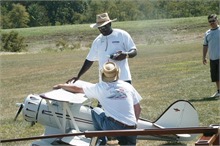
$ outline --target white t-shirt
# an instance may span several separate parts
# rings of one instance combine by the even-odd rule
[[[211,60],[215,60],[220,59],[220,28],[218,25],[218,28],[214,29],[215,30],[209,29],[205,34],[205,36],[203,45],[208,46],[209,53],[209,57]]]
[[[132,49],[136,49],[136,46],[133,41],[131,37],[126,31],[119,29],[113,29],[113,31],[110,35],[106,36],[104,36],[101,34],[94,40],[91,48],[90,51],[87,56],[86,59],[92,61],[99,61],[99,70],[101,70],[102,69],[104,64],[109,61],[114,62],[115,62],[118,67],[120,68],[120,72],[119,79],[122,80],[126,81],[127,80],[131,80],[131,75],[128,63],[128,59],[127,58],[123,60],[119,61],[117,61],[110,59],[110,55],[115,53],[118,51],[127,52]],[[101,81],[101,77],[99,73],[99,81]]]
[[[85,94],[88,98],[94,98],[98,100],[101,104],[105,112],[106,116],[109,116],[125,124],[130,125],[135,125],[136,123],[136,119],[134,109],[134,105],[138,103],[139,103],[142,98],[132,85],[126,82],[119,80],[115,82],[106,83],[108,82],[102,82],[88,86],[83,87]]]

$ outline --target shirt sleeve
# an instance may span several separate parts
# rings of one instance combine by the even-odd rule
[[[203,46],[208,46],[207,33],[206,31],[204,38]]]
[[[98,91],[97,93],[97,84],[95,84],[91,85],[82,87],[85,94],[88,98],[96,98],[96,100],[98,96],[97,95]]]
[[[97,45],[96,40],[94,40],[90,50],[86,58],[88,60],[93,61],[97,61],[98,59],[98,52],[97,47],[98,49]]]
[[[142,100],[142,98],[138,92],[137,93],[136,89],[133,88],[134,93],[133,91],[133,97],[134,105],[138,103]]]
[[[136,46],[133,40],[128,32],[124,31],[123,36],[123,40],[126,51],[128,51],[132,49],[136,49]]]

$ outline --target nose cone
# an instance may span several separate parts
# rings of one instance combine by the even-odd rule
[[[30,95],[25,99],[23,112],[23,116],[26,121],[31,122],[35,122],[37,121],[37,117],[39,108],[42,98],[41,98],[37,95],[31,95],[33,94]]]

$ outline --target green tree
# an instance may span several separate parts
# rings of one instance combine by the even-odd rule
[[[136,1],[126,1],[120,0],[122,1],[117,1],[116,3],[118,12],[118,16],[117,18],[121,21],[137,20],[142,16],[138,8],[138,2]]]
[[[28,27],[29,18],[29,14],[26,11],[26,9],[23,5],[19,4],[13,4],[13,8],[12,9],[9,13],[8,16],[9,20],[9,24],[11,28],[23,28]]]
[[[93,0],[95,1],[90,0],[88,3],[89,7],[88,7],[87,11],[85,11],[84,15],[86,15],[87,21],[85,22],[90,23],[94,23],[96,20],[95,16],[98,14],[103,12],[102,5],[101,1],[97,1]]]
[[[32,4],[27,8],[29,9],[27,9],[30,16],[30,20],[28,24],[30,27],[37,26],[47,26],[49,23],[49,19],[47,15],[47,11],[44,6],[42,6],[36,3]]]
[[[155,16],[154,11],[153,3],[151,1],[145,0],[147,1],[139,0],[138,0],[139,6],[138,4],[139,9],[138,7],[139,11],[143,14],[139,16],[139,19],[143,20],[148,19],[152,18],[151,19]]]
[[[3,2],[5,3],[1,3],[0,10],[1,10],[1,14],[0,15],[1,15],[0,20],[1,27],[4,29],[10,28],[9,23],[9,19],[7,14],[9,13],[11,7],[12,7],[10,3],[8,2]]]
[[[81,18],[80,14],[83,14],[87,7],[87,3],[85,1],[81,0],[76,0],[78,1],[43,1],[39,4],[46,6],[45,7],[48,13],[48,16],[50,20],[51,25],[56,25],[57,23],[62,24],[73,24],[76,22],[78,23],[82,21],[80,20],[81,21],[78,20],[79,16],[80,16],[80,19],[84,20],[82,16]]]
[[[15,28],[32,26],[36,26],[55,25],[59,24],[63,25],[67,24],[90,23],[96,22],[95,17],[98,13],[108,12],[111,18],[118,18],[119,21],[141,20],[152,19],[170,18],[189,17],[194,17],[198,16],[207,15],[213,13],[219,14],[220,4],[219,0],[86,0],[58,1],[17,1],[1,1],[1,16],[0,21],[2,25],[2,28]]]

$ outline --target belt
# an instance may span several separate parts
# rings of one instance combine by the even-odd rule
[[[129,129],[136,129],[136,127],[138,126],[134,125],[131,126],[120,122],[111,117],[108,117],[109,120],[113,122],[118,124],[119,125]]]

